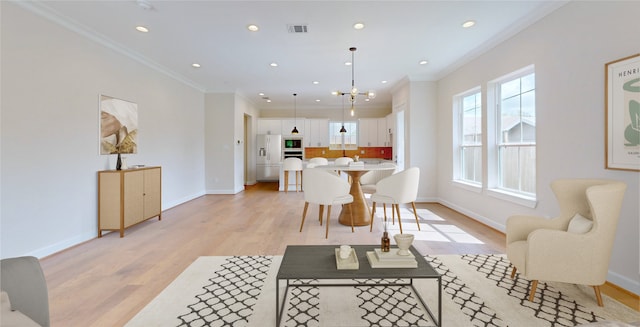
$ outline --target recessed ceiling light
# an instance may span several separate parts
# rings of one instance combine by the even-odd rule
[[[419,61],[420,66],[421,65],[425,65],[428,64],[428,61],[426,60],[423,60]]]
[[[353,25],[354,29],[360,30],[364,28],[365,27],[364,23],[363,23],[360,22],[356,23]]]
[[[136,30],[139,30],[137,31],[145,33],[149,32],[148,28],[147,28],[143,26],[136,26]]]
[[[272,67],[276,67],[279,65],[277,63],[273,62],[269,65]]]
[[[339,95],[338,94],[338,91],[332,91],[331,94],[335,96]]]
[[[352,64],[352,63],[348,61],[349,62],[345,62],[344,65],[347,66],[351,66]]]
[[[250,31],[255,32],[259,30],[259,27],[258,26],[254,24],[251,24],[247,26],[247,29]]]
[[[389,81],[384,80],[380,82],[383,84],[385,84]]]
[[[469,20],[465,22],[462,25],[462,27],[467,28],[471,27],[475,25],[475,21],[471,20]]]
[[[197,63],[193,63],[192,66],[192,67],[196,68],[200,68],[201,66],[201,65]]]
[[[320,99],[316,99],[315,102],[320,102],[321,100]]]
[[[271,102],[271,99],[267,99],[266,102],[269,103]]]
[[[314,81],[312,82],[314,85],[318,85],[319,83],[319,81]]]
[[[260,96],[264,96],[266,94],[262,92],[259,93]]]

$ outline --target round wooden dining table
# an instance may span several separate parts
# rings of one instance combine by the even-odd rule
[[[366,200],[362,191],[360,183],[360,176],[372,170],[389,170],[396,169],[396,167],[392,165],[364,163],[366,164],[336,165],[329,165],[315,166],[316,169],[325,169],[330,170],[343,171],[351,177],[351,182],[350,193],[353,197],[353,204],[343,206],[339,218],[340,223],[347,226],[351,226],[351,213],[353,216],[353,222],[354,226],[369,226],[371,218],[368,212]]]

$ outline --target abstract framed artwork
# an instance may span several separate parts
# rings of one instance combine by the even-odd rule
[[[605,146],[605,168],[610,169],[636,171],[640,171],[640,53],[631,56],[619,59],[605,64],[605,105],[606,109],[605,118],[606,139]]]
[[[137,153],[138,112],[137,104],[132,102],[127,101],[104,95],[100,95],[100,153],[101,155],[116,154],[126,154]]]

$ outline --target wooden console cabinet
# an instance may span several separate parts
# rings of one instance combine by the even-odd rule
[[[144,167],[135,169],[98,171],[98,237],[102,237],[102,230],[120,231],[120,237],[124,237],[124,229],[146,220],[157,216],[161,221],[161,167]]]

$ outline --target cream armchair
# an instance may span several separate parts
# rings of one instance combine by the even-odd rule
[[[533,302],[538,280],[543,280],[588,285],[593,286],[599,307],[603,306],[599,286],[605,283],[618,220],[626,187],[626,183],[609,180],[579,179],[563,179],[552,182],[551,187],[559,203],[560,215],[552,219],[530,216],[513,216],[508,218],[506,229],[506,241],[507,255],[513,266],[511,277],[515,276],[516,271],[532,281],[529,300]]]

